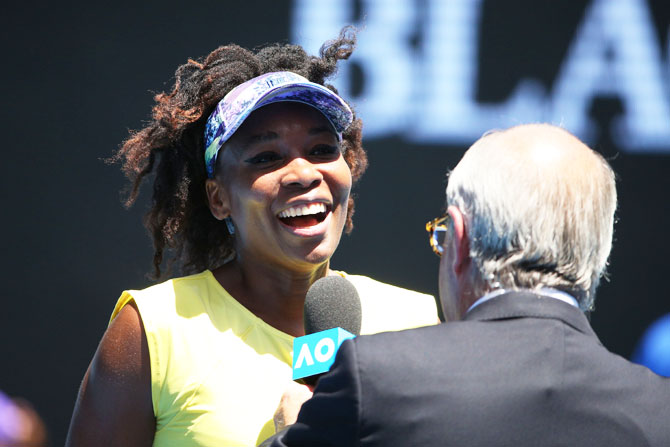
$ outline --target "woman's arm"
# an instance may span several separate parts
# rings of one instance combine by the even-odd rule
[[[141,319],[135,304],[131,302],[123,308],[108,328],[103,337],[83,380],[75,407],[65,447],[96,446],[108,446],[147,447],[152,445],[156,426],[153,410],[151,391],[151,376],[148,346]]]

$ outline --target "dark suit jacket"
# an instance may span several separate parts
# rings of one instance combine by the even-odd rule
[[[272,446],[483,446],[570,446],[626,446],[670,446],[670,381],[605,349],[599,341],[582,312],[574,306],[529,292],[510,292],[481,304],[467,314],[464,320],[430,327],[358,337],[342,344],[331,371],[320,379],[313,397],[303,405],[297,423],[275,438]]]

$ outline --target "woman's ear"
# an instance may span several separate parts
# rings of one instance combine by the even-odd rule
[[[226,190],[220,182],[214,179],[207,179],[205,185],[208,202],[210,211],[217,220],[223,220],[230,216],[230,203],[228,194]]]

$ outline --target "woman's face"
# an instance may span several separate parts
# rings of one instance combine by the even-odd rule
[[[327,119],[316,109],[300,103],[281,102],[266,106],[252,113],[224,146],[219,156],[219,175],[215,181],[216,196],[221,199],[221,216],[230,215],[236,227],[235,238],[238,256],[265,263],[271,263],[297,270],[310,269],[327,261],[333,254],[338,244],[346,221],[347,205],[352,183],[351,172],[340,151],[337,137]]]

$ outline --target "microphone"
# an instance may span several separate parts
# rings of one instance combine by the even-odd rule
[[[293,345],[293,379],[299,383],[314,386],[321,375],[329,370],[335,359],[335,354],[344,340],[355,337],[360,334],[362,312],[358,292],[351,282],[340,276],[327,276],[314,282],[307,292],[304,305],[304,318],[305,336],[295,338]]]

